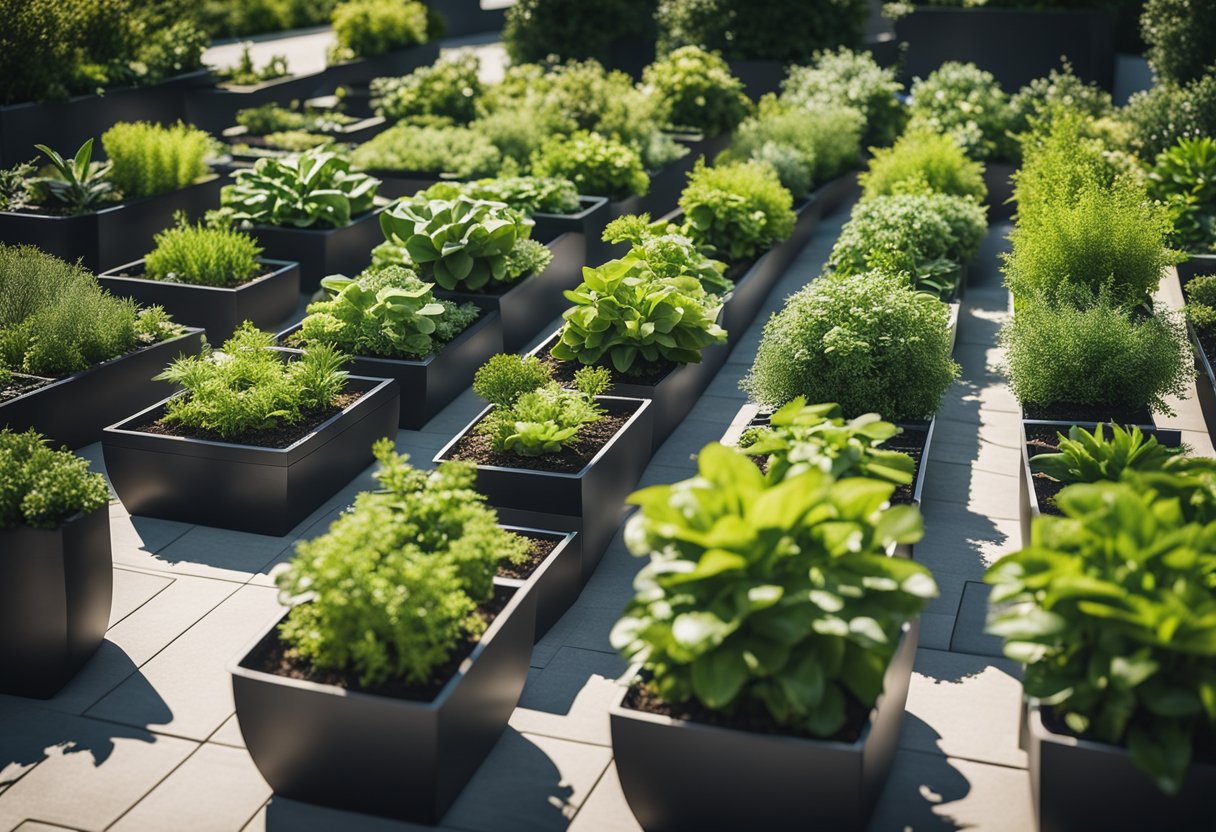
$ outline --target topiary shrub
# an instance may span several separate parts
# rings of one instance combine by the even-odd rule
[[[691,45],[679,48],[645,68],[642,82],[651,88],[661,103],[663,115],[668,125],[679,128],[689,128],[714,136],[731,131],[748,115],[752,105],[744,93],[743,83],[731,74],[729,66],[718,54]]]
[[[955,141],[948,136],[920,130],[906,132],[891,148],[875,148],[867,171],[859,175],[864,199],[893,194],[909,187],[918,188],[922,185],[931,192],[962,197],[972,197],[981,202],[988,196],[983,177],[984,165],[969,159]]]
[[[897,96],[904,90],[895,69],[880,67],[869,52],[843,49],[816,53],[810,65],[791,67],[782,83],[782,99],[797,106],[816,108],[824,106],[851,107],[864,115],[864,132],[861,138],[864,147],[888,146],[899,136],[907,120],[907,109]]]

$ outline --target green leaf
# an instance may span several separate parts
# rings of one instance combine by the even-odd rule
[[[701,656],[693,662],[691,675],[694,693],[703,704],[712,709],[722,709],[731,703],[738,694],[748,677],[748,669],[741,652],[734,649],[720,649]]]

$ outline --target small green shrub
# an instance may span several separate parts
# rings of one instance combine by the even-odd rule
[[[202,224],[190,225],[183,214],[178,214],[174,227],[158,232],[155,236],[155,248],[145,256],[145,276],[152,279],[196,285],[219,287],[236,287],[266,272],[258,260],[263,250],[248,233],[220,227],[209,227]]]
[[[719,54],[706,51],[696,46],[684,46],[656,61],[644,70],[642,82],[650,87],[662,102],[666,121],[670,126],[700,130],[711,137],[731,131],[748,115],[752,105],[744,93],[743,83],[732,75],[729,67]]]
[[[685,216],[683,231],[696,244],[720,253],[732,262],[740,262],[754,257],[788,237],[793,231],[797,218],[792,209],[793,199],[770,166],[756,162],[733,163],[708,167],[699,159],[680,198],[679,205]]]
[[[426,6],[416,0],[346,0],[335,7],[331,17],[331,24],[337,41],[328,54],[328,62],[333,64],[360,58],[375,57],[397,49],[426,42],[428,38],[428,15]]]
[[[918,507],[885,507],[895,488],[887,482],[857,478],[839,481],[812,467],[780,480],[766,478],[742,453],[711,443],[698,456],[698,476],[670,485],[657,485],[634,493],[629,500],[641,508],[629,522],[625,538],[633,555],[650,558],[635,580],[636,594],[611,632],[611,643],[630,661],[640,661],[648,676],[646,683],[664,702],[696,701],[709,710],[762,715],[786,730],[829,738],[847,725],[849,711],[868,711],[882,692],[884,675],[901,639],[901,634],[938,590],[928,569],[908,559],[884,556],[888,545],[918,541],[924,532]]]
[[[255,64],[251,54],[251,43],[245,43],[242,48],[241,56],[237,64],[216,70],[217,77],[226,83],[237,86],[251,86],[290,75],[285,55],[272,55],[260,69]]]
[[[1152,159],[1184,138],[1195,139],[1207,136],[1216,136],[1216,72],[1209,72],[1183,85],[1165,82],[1133,95],[1121,114],[1130,126],[1130,147],[1144,160]]]
[[[107,505],[109,501],[109,490],[103,475],[89,470],[90,462],[65,449],[56,451],[47,446],[47,440],[33,429],[20,434],[6,428],[0,431],[0,529],[11,529],[22,525],[48,529],[55,528],[77,513],[88,514]]]
[[[776,409],[800,396],[809,401],[837,401],[847,419],[875,411],[894,421],[926,419],[935,414],[948,387],[958,375],[959,367],[952,359],[946,306],[934,298],[913,291],[901,277],[873,272],[844,277],[820,278],[788,298],[785,306],[768,321],[753,365],[741,386],[757,403]]]
[[[498,151],[503,161],[503,174],[508,165],[514,165],[516,170],[525,171],[530,167],[532,155],[539,151],[549,134],[545,124],[540,121],[533,110],[527,109],[506,108],[497,110],[481,116],[469,125],[480,141],[483,140]]]
[[[354,507],[334,521],[324,535],[298,543],[293,560],[273,573],[283,603],[292,606],[278,633],[290,650],[316,668],[353,672],[367,688],[398,679],[415,684],[430,681],[464,641],[481,633],[486,625],[475,610],[493,596],[493,578],[500,562],[521,562],[526,559],[527,541],[499,527],[495,511],[484,504],[485,498],[474,489],[475,470],[469,463],[443,462],[435,472],[412,468],[405,457],[395,453],[391,439],[382,439],[373,448],[382,468],[375,474],[381,489],[357,495]]]
[[[894,68],[881,68],[870,53],[842,48],[838,50],[817,52],[810,65],[790,67],[782,85],[782,100],[798,107],[816,109],[835,107],[849,107],[857,110],[864,115],[864,132],[860,139],[864,146],[889,146],[900,134],[908,117],[905,106],[897,97],[903,89]]]
[[[507,12],[501,40],[513,64],[536,63],[555,55],[562,59],[588,59],[609,60],[614,43],[636,37],[653,37],[652,16],[657,0],[605,0],[590,4],[583,0],[519,0]]]
[[[329,23],[332,10],[340,0],[203,0],[198,5],[198,13],[207,32],[214,38],[229,38],[323,25]]]
[[[949,134],[971,158],[982,161],[1010,159],[1016,155],[1016,145],[1008,133],[1014,125],[1008,98],[992,74],[973,65],[950,61],[943,64],[925,79],[915,79],[911,88],[910,111],[911,115],[910,128],[926,128],[931,132]]]
[[[505,203],[511,208],[528,216],[540,213],[563,215],[577,213],[582,209],[577,188],[570,180],[562,178],[550,178],[531,176],[520,176],[462,182],[443,181],[431,186],[422,195],[429,199],[453,199],[463,195],[475,200],[485,200]]]
[[[275,103],[270,103],[261,106],[239,110],[236,115],[236,123],[246,128],[250,134],[264,136],[270,134],[287,132],[336,133],[343,127],[355,123],[357,119],[345,113],[308,108],[285,107]]]
[[[725,276],[726,264],[710,258],[689,238],[679,233],[680,229],[674,224],[661,221],[651,223],[648,214],[619,216],[605,227],[602,238],[609,243],[630,243],[631,256],[644,265],[647,280],[687,277],[695,277],[707,292],[714,295],[724,296],[734,288],[734,282]]]
[[[1010,98],[1010,106],[1013,116],[1013,130],[1018,133],[1026,132],[1035,120],[1051,120],[1061,109],[1096,119],[1106,118],[1112,115],[1114,108],[1111,95],[1095,83],[1086,83],[1076,76],[1072,70],[1071,64],[1065,61],[1061,69],[1052,69],[1047,76],[1034,79]]]
[[[643,167],[641,158],[635,150],[616,140],[599,135],[580,131],[568,137],[552,136],[532,158],[532,173],[537,176],[566,178],[573,181],[581,194],[603,195],[618,199],[633,195],[645,195],[649,189],[650,179]]]
[[[236,171],[233,184],[223,186],[221,193],[221,206],[229,210],[232,220],[256,224],[302,228],[317,226],[340,228],[373,209],[380,181],[363,173],[352,171],[350,163],[333,153],[322,150],[311,150],[290,156],[258,159],[252,168]]]
[[[869,164],[869,169],[860,176],[864,199],[897,193],[901,186],[924,184],[931,192],[964,197],[969,196],[983,202],[987,195],[987,188],[983,180],[984,165],[967,158],[960,147],[948,136],[918,130],[906,133],[889,149],[875,148]]]
[[[776,60],[786,63],[809,60],[819,50],[860,46],[870,10],[867,0],[837,0],[809,3],[804,0],[768,0],[758,3],[747,0],[660,0],[655,18],[659,29],[658,52],[664,54],[684,45],[696,45],[719,52],[731,60]]]
[[[1086,133],[1086,121],[1081,114],[1062,110],[1039,130],[1035,130],[1023,137],[1023,165],[1014,175],[1014,192],[1020,222],[1037,213],[1048,219],[1058,205],[1073,205],[1084,187],[1097,186],[1110,189],[1121,170],[1107,154],[1104,143]]]
[[[1149,194],[1168,205],[1173,227],[1170,241],[1184,251],[1206,253],[1216,250],[1216,140],[1206,136],[1195,140],[1181,139],[1177,144],[1157,156],[1155,163],[1149,173]]]
[[[441,118],[462,124],[472,121],[477,115],[477,102],[482,89],[479,77],[480,61],[473,53],[460,53],[454,56],[442,58],[431,66],[418,68],[407,76],[376,78],[371,83],[372,102],[377,114],[393,120],[405,120],[422,117]]]
[[[1216,275],[1206,275],[1193,278],[1186,284],[1185,291],[1187,302],[1185,308],[1186,315],[1196,329],[1202,331],[1209,331],[1216,327]]]
[[[1148,46],[1146,56],[1158,80],[1179,84],[1185,84],[1212,72],[1216,64],[1216,6],[1204,0],[1146,0],[1142,17],[1142,34]]]
[[[1001,343],[1006,348],[1005,371],[1014,394],[1022,404],[1046,408],[1058,405],[1109,407],[1114,411],[1147,409],[1159,413],[1171,413],[1164,399],[1168,396],[1183,396],[1193,376],[1193,359],[1181,315],[1161,311],[1140,320],[1103,297],[1085,309],[1066,303],[1055,305],[1035,301],[1022,303],[1001,332]]]
[[[111,164],[110,179],[126,200],[157,195],[182,189],[208,174],[207,158],[212,149],[212,141],[207,133],[181,123],[168,127],[142,122],[116,124],[103,134],[101,140]]]
[[[476,131],[462,127],[430,127],[416,126],[402,123],[388,129],[359,146],[350,156],[352,164],[359,168],[374,170],[437,172],[460,178],[491,176],[497,173],[502,163],[501,154],[490,140]]]

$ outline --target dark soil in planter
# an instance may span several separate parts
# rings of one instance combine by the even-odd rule
[[[654,386],[680,366],[672,361],[663,361],[655,364],[646,364],[644,372],[637,374],[628,374],[617,371],[610,363],[603,365],[609,372],[612,385],[629,384]],[[576,361],[561,361],[554,358],[547,349],[537,354],[541,360],[553,369],[555,379],[565,387],[573,384],[574,375],[585,366]]]
[[[54,379],[50,379],[14,373],[7,387],[0,388],[0,402],[11,399],[53,383]]]
[[[526,560],[518,566],[505,561],[499,564],[496,577],[521,580],[527,580],[557,546],[564,542],[564,538],[536,537],[522,533],[515,533],[529,542],[529,549]]]
[[[598,421],[582,427],[576,436],[575,440],[559,453],[535,457],[521,455],[511,452],[497,452],[492,449],[490,437],[471,431],[459,439],[452,449],[451,458],[480,464],[509,468],[518,468],[561,473],[577,473],[583,470],[595,456],[625,425],[633,413],[620,414],[606,414]]]
[[[184,437],[194,439],[278,449],[286,448],[307,436],[319,426],[355,402],[364,394],[360,393],[341,393],[331,407],[304,411],[302,421],[292,424],[280,424],[268,429],[251,431],[235,437],[222,437],[214,432],[179,424],[166,424],[161,417],[132,427],[145,433]]]
[[[1136,425],[1151,424],[1151,419],[1146,421],[1145,412],[1133,408],[1110,406],[1077,405],[1065,403],[1059,403],[1046,407],[1040,407],[1028,404],[1023,405],[1024,419],[1040,421],[1060,421],[1085,424],[1086,423],[1111,422],[1123,425]]]
[[[431,679],[422,683],[412,683],[401,680],[393,680],[379,685],[368,687],[363,686],[354,672],[316,668],[305,659],[292,653],[280,639],[275,626],[258,644],[241,664],[250,669],[285,677],[321,684],[335,686],[350,691],[410,701],[428,702],[435,699],[481,640],[481,635],[467,635],[446,662],[436,669]],[[495,587],[493,597],[477,609],[476,614],[488,628],[514,595],[515,588]]]
[[[1032,480],[1040,514],[1062,516],[1055,502],[1056,495],[1068,485],[1050,478],[1044,474],[1032,472]],[[1026,425],[1027,457],[1032,458],[1039,454],[1059,452],[1058,432],[1053,428],[1037,427]]]

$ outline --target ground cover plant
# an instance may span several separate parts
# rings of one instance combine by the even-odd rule
[[[315,226],[341,228],[372,209],[380,180],[353,170],[349,162],[331,152],[313,150],[285,157],[257,159],[252,168],[236,171],[233,184],[225,185],[221,192],[221,205],[234,222],[303,228]]]
[[[102,474],[90,471],[89,461],[66,450],[54,450],[49,447],[45,438],[32,429],[21,433],[5,428],[0,431],[0,530],[15,528],[22,525],[47,529],[55,528],[77,514],[87,514],[107,505],[109,501],[109,489]]]
[[[144,277],[164,281],[225,288],[236,287],[267,272],[258,259],[263,251],[255,239],[245,232],[223,227],[188,223],[183,213],[175,216],[175,225],[155,234],[155,248],[144,257]]]

